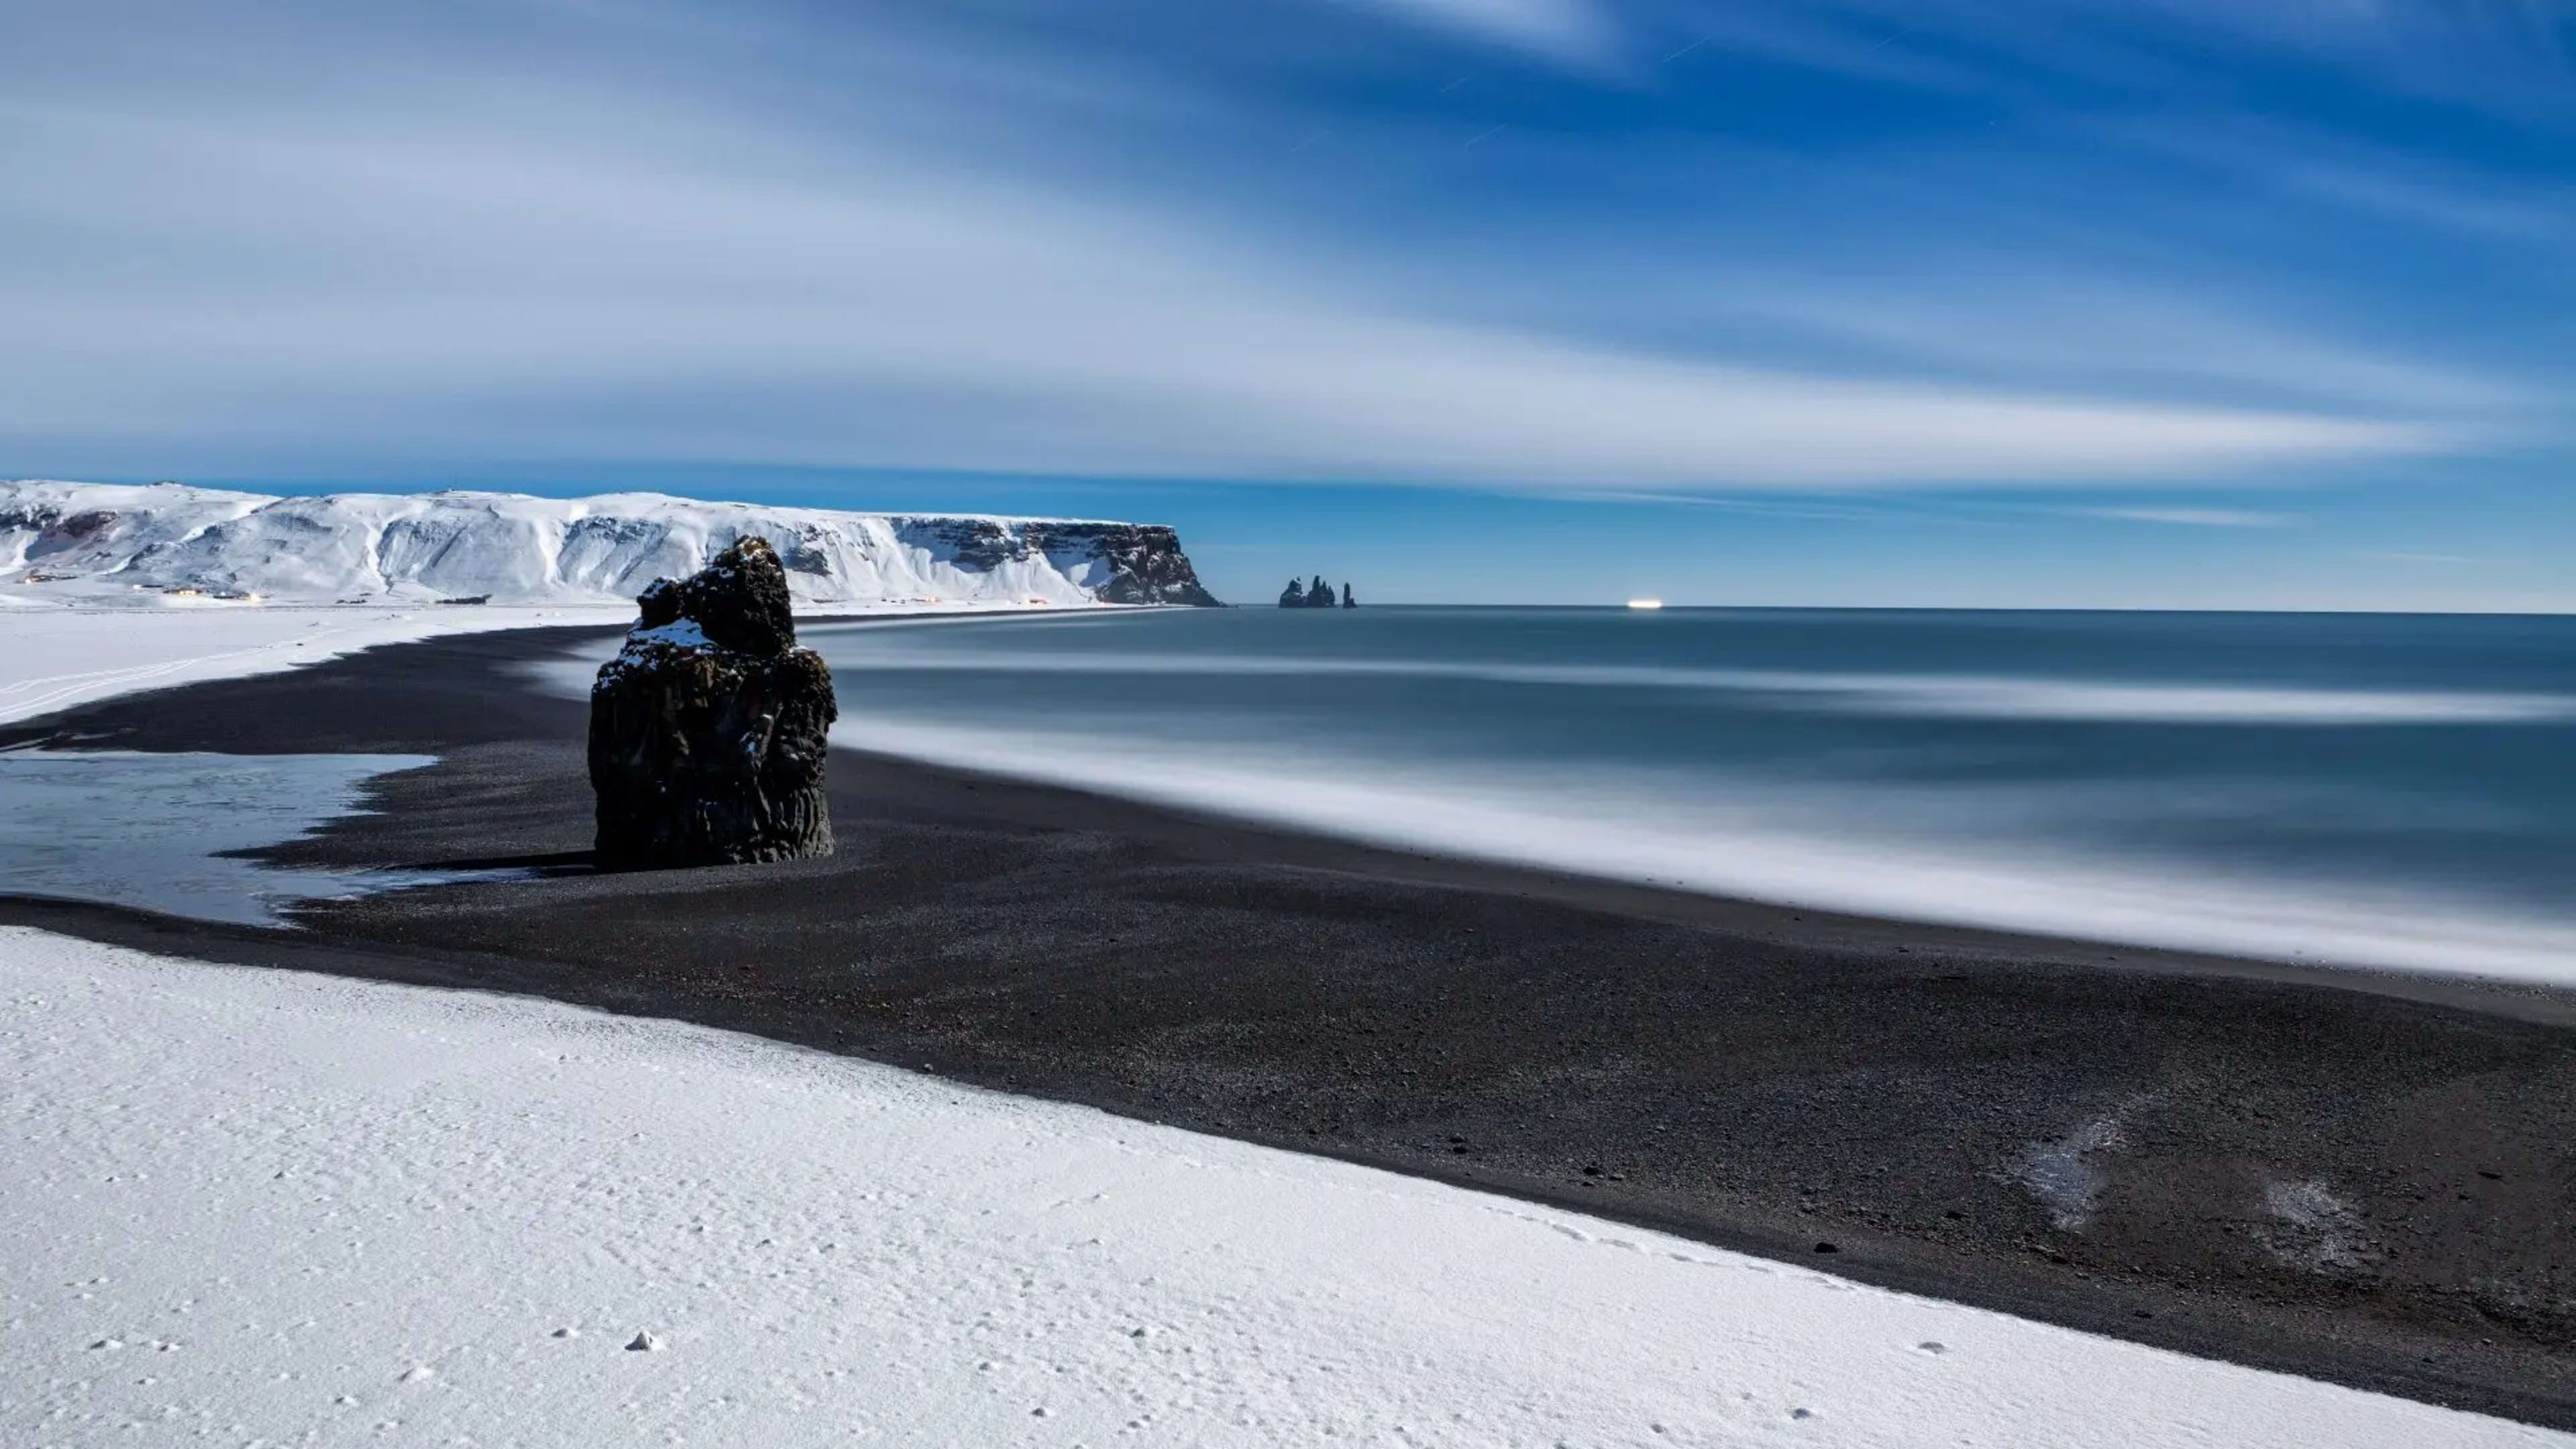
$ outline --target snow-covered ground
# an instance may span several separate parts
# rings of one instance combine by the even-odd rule
[[[446,607],[310,606],[216,602],[125,607],[23,606],[0,613],[0,723],[47,714],[122,693],[282,671],[379,645],[460,633],[569,625],[628,626],[637,617],[633,603],[546,607]],[[833,617],[899,617],[1020,612],[1024,606],[971,600],[905,601],[834,605]]]
[[[314,607],[220,604],[121,608],[20,607],[0,612],[0,723],[46,714],[117,694],[289,669],[378,645],[459,632],[578,623],[613,624],[632,621],[633,606],[588,608]]]
[[[673,1023],[617,1019],[552,1004],[173,961],[24,930],[0,930],[0,1113],[11,1147],[0,1195],[0,1441],[27,1446],[148,1442],[595,1445],[604,1443],[1782,1445],[2502,1445],[2570,1442],[2526,1427],[2168,1353],[1887,1291],[1493,1196],[949,1084],[936,1078]]]

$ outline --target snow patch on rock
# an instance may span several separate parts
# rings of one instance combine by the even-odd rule
[[[2274,1181],[2264,1184],[2264,1208],[2272,1220],[2261,1232],[2261,1242],[2277,1261],[2310,1272],[2329,1274],[2357,1272],[2385,1255],[2369,1234],[2358,1212],[2324,1182],[2315,1180]]]
[[[2007,1162],[2003,1175],[2035,1196],[2049,1209],[2053,1225],[2062,1232],[2081,1232],[2092,1222],[2111,1179],[2102,1159],[2124,1143],[2123,1119],[2140,1104],[2133,1102],[2082,1124],[2062,1136],[2028,1143]]]

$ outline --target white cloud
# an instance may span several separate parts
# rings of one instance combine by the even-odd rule
[[[1373,6],[1411,20],[1572,65],[1589,67],[1607,61],[1615,45],[1616,26],[1606,9],[1592,0],[1365,0]]]
[[[0,440],[67,470],[108,444],[146,455],[229,450],[244,458],[617,460],[985,469],[1070,474],[1419,480],[1604,491],[2166,479],[2448,446],[2448,433],[2397,408],[2221,407],[1943,380],[1867,380],[1653,351],[1423,310],[1380,274],[1269,239],[1250,243],[1176,201],[943,152],[907,105],[979,112],[989,96],[868,84],[825,126],[789,106],[720,106],[616,69],[498,74],[388,46],[354,48],[335,87],[190,86],[187,72],[16,77],[0,115],[16,139],[0,160],[13,228],[0,280]]]
[[[2184,526],[2223,528],[2274,528],[2288,526],[2297,520],[2291,515],[2272,512],[2231,509],[2175,507],[2101,507],[2071,510],[2086,516]]]
[[[2051,376],[2066,386],[2258,397],[2281,406],[2312,406],[2378,416],[2474,417],[2493,422],[2523,416],[2537,401],[2525,390],[2430,360],[2322,338],[2295,321],[2265,316],[2261,300],[2222,295],[2217,288],[2164,292],[2088,281],[2029,264],[1989,259],[1957,265],[1956,271],[1999,279],[1979,283],[1934,271],[1880,278],[1867,285],[1793,286],[1747,277],[1726,278],[1703,304],[1714,313],[1775,322],[1822,340],[1838,341],[1928,369],[1949,368],[2002,376]]]
[[[2563,0],[2307,0],[2303,3],[2249,3],[2245,0],[1820,0],[1792,7],[1754,0],[1706,0],[1756,48],[1861,75],[1892,75],[1883,53],[1948,52],[1979,45],[2016,53],[2047,68],[2173,95],[2210,56],[2285,54],[2332,65],[2395,93],[2433,96],[2509,110],[2551,115],[2563,107],[2569,65],[2565,42],[2571,17]],[[1946,73],[1936,68],[1917,78],[1941,84]]]

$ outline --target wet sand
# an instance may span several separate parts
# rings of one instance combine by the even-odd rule
[[[839,855],[790,865],[610,876],[589,874],[583,704],[535,689],[527,663],[569,647],[578,631],[531,631],[392,646],[295,673],[138,695],[0,731],[0,746],[45,739],[123,748],[434,753],[440,764],[379,781],[380,807],[271,855],[313,865],[527,866],[541,879],[412,891],[312,906],[295,932],[211,925],[94,907],[0,900],[0,919],[208,959],[519,992],[754,1032],[1137,1116],[1575,1207],[1860,1278],[2206,1355],[2576,1428],[2576,993],[2328,970],[1829,915],[1399,852],[848,752],[835,754],[831,788]]]

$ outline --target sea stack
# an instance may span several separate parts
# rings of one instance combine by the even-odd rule
[[[1292,577],[1278,602],[1281,608],[1352,608],[1356,606],[1349,583],[1342,584],[1337,597],[1334,587],[1319,574],[1310,584]]]
[[[601,869],[616,870],[775,861],[831,854],[833,842],[823,785],[829,728],[838,715],[830,673],[818,654],[796,646],[786,572],[768,540],[748,536],[685,581],[658,579],[639,596],[640,617],[620,654],[601,668],[593,688],[587,765],[597,797],[596,861]]]

